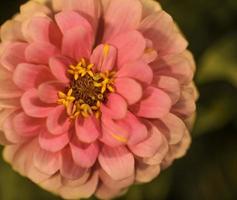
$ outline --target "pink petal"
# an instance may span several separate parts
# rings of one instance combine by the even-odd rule
[[[99,156],[99,162],[104,171],[113,179],[116,180],[121,180],[129,177],[133,175],[134,173],[134,167],[135,163],[133,155],[128,151],[126,147],[122,146],[114,148],[109,147],[107,146],[103,146],[102,150]]]
[[[81,166],[83,168],[88,168],[92,167],[95,163],[96,162],[99,151],[99,147],[97,143],[85,144],[78,142],[74,139],[70,144],[70,146],[72,154],[73,159],[77,165]]]
[[[79,119],[75,120],[75,125],[77,138],[81,141],[87,143],[91,143],[93,142],[100,136],[101,132],[98,122],[98,121],[99,120],[94,117],[87,117],[89,118],[85,118],[82,120]]]
[[[87,30],[88,30],[88,33],[92,34],[92,30],[91,26],[87,20],[79,14],[77,12],[73,11],[63,11],[57,14],[56,13],[55,19],[61,31],[64,35],[70,30],[81,26]]]
[[[14,143],[18,144],[23,142],[27,139],[23,137],[18,134],[16,130],[15,130],[13,125],[12,120],[15,115],[15,113],[11,113],[13,114],[8,115],[6,119],[4,121],[2,127],[3,133],[4,131],[4,137],[5,135],[6,139],[12,143]]]
[[[135,111],[137,115],[141,117],[152,118],[160,118],[167,114],[170,110],[171,106],[171,101],[169,97],[166,93],[159,89],[152,87],[148,87],[144,92],[144,98],[139,104],[136,111]]]
[[[48,117],[46,122],[47,128],[51,134],[56,135],[62,134],[68,131],[70,127],[71,124],[70,119],[67,114],[64,106],[60,105],[60,106],[55,107],[52,111],[48,113]]]
[[[61,166],[61,162],[60,153],[52,153],[44,150],[40,148],[37,148],[39,149],[35,152],[34,153],[33,162],[34,166],[42,172],[47,174],[52,175],[54,174],[59,170]]]
[[[153,73],[149,65],[148,65],[142,61],[137,61],[133,62],[127,63],[120,68],[116,75],[118,77],[130,77],[142,82],[142,83],[146,84],[150,84],[153,78]]]
[[[80,61],[82,57],[83,58],[89,58],[90,54],[91,54],[92,44],[92,40],[90,32],[88,29],[82,26],[78,26],[78,27],[72,29],[68,31],[64,34],[62,45],[62,54],[65,56],[76,59],[78,61]]]
[[[108,97],[108,102],[107,100],[106,105],[102,105],[101,108],[102,116],[103,114],[108,115],[113,119],[120,119],[124,117],[126,115],[127,111],[127,104],[125,100],[119,95],[117,94],[111,93]]]
[[[49,176],[51,177],[47,179],[43,181],[42,181],[39,183],[40,187],[53,193],[57,193],[62,185],[62,180],[61,180],[62,178],[60,174],[61,173],[56,173],[56,174]]]
[[[160,59],[159,59],[153,63],[152,62],[152,66],[154,70],[155,75],[158,76],[164,75],[165,76],[170,76],[178,80],[182,84],[186,84],[191,82],[193,78],[194,74],[195,66],[193,63],[193,59],[189,57],[187,57],[186,53],[181,53],[183,54],[179,54],[170,56],[165,56],[164,58]]]
[[[19,108],[20,106],[20,102],[19,98],[13,98],[9,99],[0,99],[0,107],[3,108]]]
[[[76,187],[83,185],[84,183],[88,181],[91,175],[91,171],[89,170],[86,172],[85,172],[83,176],[78,179],[74,180],[71,180],[64,178],[63,177],[61,181],[62,183],[65,187],[74,187],[78,188]]]
[[[53,135],[49,132],[47,130],[43,130],[40,132],[39,139],[39,143],[42,149],[43,149],[50,152],[57,152],[61,150],[69,143],[70,137],[69,133],[67,132],[61,135],[57,136]]]
[[[148,131],[145,125],[134,115],[130,112],[128,112],[126,118],[122,119],[129,125],[131,129],[130,130],[130,135],[128,143],[128,145],[134,145],[146,139],[148,135]]]
[[[1,133],[0,136],[0,145],[4,146],[8,146],[12,143],[11,142],[7,140],[7,139],[3,133]]]
[[[49,107],[49,105],[44,103],[40,101],[37,95],[37,90],[35,89],[31,89],[26,92],[25,92],[21,98],[21,104],[23,109],[26,114],[32,117],[40,118],[44,118],[48,116],[50,112],[54,109],[53,107]]]
[[[50,81],[48,82],[42,83],[38,88],[38,95],[40,99],[41,100],[46,103],[56,103],[58,99],[58,93],[59,91],[63,91],[65,89],[66,85],[58,81]]]
[[[8,20],[3,24],[1,25],[0,34],[1,40],[5,42],[6,41],[23,41],[24,39],[23,35],[22,34],[21,26],[21,22],[16,20]]]
[[[0,63],[7,69],[10,71],[13,71],[18,64],[24,62],[25,62],[25,50],[26,50],[28,45],[27,43],[19,42],[15,42],[7,46],[2,55],[0,59]]]
[[[33,155],[37,150],[38,146],[36,138],[24,144],[15,145],[11,145],[6,149],[4,149],[4,156],[12,165],[14,169],[14,170],[18,171],[21,175],[31,177],[31,179],[37,183],[46,179],[50,176],[37,170],[33,164]]]
[[[121,189],[114,189],[114,188],[112,189],[103,184],[100,184],[97,189],[96,192],[95,196],[100,199],[111,199],[122,196],[122,195],[126,193],[127,190]]]
[[[129,148],[134,154],[140,157],[151,157],[157,152],[161,145],[163,140],[162,139],[162,135],[155,126],[151,125],[149,126],[151,126],[149,131],[150,135],[147,139],[135,145],[130,145]]]
[[[64,9],[65,7],[64,3],[66,2],[63,0],[52,0],[52,5],[53,11],[54,9],[57,13],[58,12]]]
[[[6,120],[8,116],[9,116],[17,110],[15,109],[2,109],[1,107],[0,112],[0,130],[2,130],[4,121]],[[3,133],[0,134],[1,136]]]
[[[143,17],[145,17],[151,14],[152,13],[160,11],[162,9],[160,4],[158,2],[154,1],[140,0],[143,6]]]
[[[114,1],[110,1],[110,2],[106,10],[105,9],[105,14],[104,18],[105,24],[104,41],[106,41],[122,33],[127,32],[131,30],[133,30],[137,28],[140,22],[142,13],[142,6],[139,0],[112,0]]]
[[[68,77],[66,76],[68,67],[68,66],[73,63],[67,58],[65,57],[60,56],[62,57],[56,56],[58,57],[53,57],[49,60],[49,64],[51,71],[52,74],[60,81],[64,83],[68,83],[69,81]]]
[[[22,29],[23,29],[23,33],[26,39],[30,42],[34,42],[41,41],[54,44],[59,46],[62,36],[60,31],[56,25],[49,17],[45,16],[34,16],[34,17],[24,23]]]
[[[155,49],[156,49],[159,56],[162,56],[170,54],[176,54],[181,52],[185,50],[187,46],[187,42],[183,37],[179,31],[177,29],[174,23],[172,18],[166,12],[162,11],[159,12],[151,15],[145,18],[142,22],[139,29],[147,39],[149,39],[153,42]]]
[[[186,153],[191,143],[191,137],[189,132],[187,131],[186,131],[182,139],[178,144],[174,145],[171,146],[170,151],[169,153],[171,154],[170,158],[171,160],[173,159],[177,159],[183,157]],[[169,158],[166,159],[169,160]]]
[[[12,72],[9,71],[0,65],[0,103],[0,107],[4,108],[5,107],[13,107],[19,106],[19,98],[22,94],[22,91],[13,83],[12,78]],[[1,49],[4,46],[0,46],[0,51]],[[14,105],[15,103],[15,106]]]
[[[188,50],[187,49],[181,54],[184,58],[186,58],[188,62],[189,60],[190,67],[194,73],[196,70],[196,65],[193,54]]]
[[[185,90],[183,90],[181,94],[181,96],[178,102],[172,108],[172,113],[174,113],[180,117],[184,118],[188,118],[189,117],[195,112],[196,108],[195,100],[192,94]]]
[[[20,130],[16,130],[16,134],[21,137],[22,137],[23,140],[30,139],[36,136],[38,136],[41,129],[41,126],[38,130],[34,131],[31,131],[27,132],[29,131]],[[14,129],[15,131],[15,127],[13,127]]]
[[[154,48],[153,44],[151,40],[146,39],[146,47],[143,57],[142,55],[142,60],[146,63],[150,63],[154,62],[157,58],[158,56],[157,52]]]
[[[102,131],[103,135],[102,136],[101,141],[109,146],[115,147],[118,146],[126,144],[130,145],[134,145],[146,139],[148,135],[148,132],[146,126],[137,118],[131,113],[127,111],[127,114],[123,119],[119,120],[113,120],[108,117],[104,116],[102,118]]]
[[[3,80],[3,82],[12,78],[12,72],[11,72],[5,68],[0,64],[0,81],[2,82]],[[0,43],[0,56],[1,54],[1,49],[2,51],[5,47],[6,46],[2,46]]]
[[[127,143],[129,138],[130,130],[130,126],[123,121],[122,120],[118,121],[115,121],[111,119],[111,118],[107,116],[103,116],[102,119],[102,136],[101,141],[109,146],[110,146],[114,147],[123,145]]]
[[[43,121],[40,119],[38,119],[30,117],[23,112],[20,112],[13,117],[13,121],[12,121],[14,129],[18,132],[24,133],[28,133],[35,132],[35,135],[39,133],[38,132],[42,126]]]
[[[20,145],[9,145],[4,148],[2,153],[3,157],[4,160],[9,163],[12,163],[17,152],[19,152]]]
[[[53,45],[49,43],[45,42],[37,42],[30,44],[26,49],[25,54],[26,60],[29,62],[37,64],[48,64],[50,58],[58,54],[59,53],[56,47]]]
[[[137,182],[142,183],[147,183],[151,181],[159,175],[161,170],[160,165],[152,165],[152,166],[141,163],[139,163],[136,169],[136,178],[135,178]]]
[[[117,78],[115,81],[116,92],[118,93],[126,99],[129,105],[134,104],[140,100],[142,96],[142,88],[140,84],[134,80],[130,78]]]
[[[168,152],[170,147],[165,137],[165,136],[162,135],[162,139],[161,146],[160,144],[158,151],[151,157],[141,159],[143,160],[141,161],[149,165],[156,165],[161,164],[161,163],[164,159]]]
[[[65,178],[73,180],[79,179],[81,177],[86,173],[87,169],[81,167],[75,164],[75,162],[73,161],[71,152],[70,147],[66,147],[62,152],[62,166],[60,171],[62,176]]]
[[[180,86],[180,82],[179,84],[178,80],[168,76],[156,76],[155,79],[154,83],[157,87],[161,89],[168,94],[170,98],[172,101],[172,105],[176,103],[180,97],[181,90]]]
[[[3,150],[3,157],[6,162],[11,163],[13,162],[15,155],[15,154],[20,151],[18,151],[20,147],[20,145],[8,145],[10,146],[6,146]]]
[[[109,188],[111,188],[111,190],[116,189],[122,189],[127,187],[133,184],[134,180],[134,176],[133,175],[125,179],[118,181],[112,179],[105,171],[101,169],[99,172],[100,172],[100,176],[101,180],[103,183],[104,184]]]
[[[156,50],[151,48],[146,48],[143,57],[142,55],[142,59],[145,63],[149,63],[147,64],[151,63],[156,60],[158,56]]]
[[[7,79],[7,80],[0,81],[0,98],[8,99],[11,98],[16,98],[21,96],[22,94],[22,90],[21,90],[15,85],[11,79]]]
[[[89,198],[93,195],[97,188],[98,183],[99,185],[99,180],[98,173],[96,170],[91,176],[89,180],[85,183],[79,186],[75,187],[62,187],[60,191],[61,196],[66,199],[74,199]]]
[[[181,88],[184,90],[188,92],[195,101],[197,101],[199,97],[199,92],[194,82],[195,81],[191,81],[188,85],[185,85]]]
[[[53,4],[54,9],[58,11],[59,10],[73,10],[77,12],[84,17],[89,21],[93,28],[93,31],[96,32],[98,23],[99,23],[99,20],[101,12],[101,2],[97,0],[86,0],[88,1],[82,0],[69,0],[65,1],[57,0],[53,0],[52,4]]]
[[[51,9],[42,2],[38,1],[30,1],[24,4],[20,7],[20,12],[21,14],[18,20],[22,20],[23,21],[31,18],[36,15],[52,15]]]
[[[106,44],[102,45],[100,45],[95,48],[92,54],[90,59],[91,63],[95,64],[96,67],[98,71],[102,71],[103,72],[109,70],[107,71],[111,71],[114,67],[116,62],[117,55],[117,51],[113,46]]]
[[[38,184],[49,179],[51,176],[51,175],[41,172],[40,170],[33,165],[32,166],[33,160],[33,156],[29,157],[27,154],[28,159],[26,159],[25,167],[26,175],[27,177],[31,177],[31,179],[33,182]],[[27,149],[28,151],[30,150],[28,149]],[[31,149],[30,149],[31,151],[33,150]],[[33,154],[34,150],[32,153]]]
[[[16,85],[20,88],[26,90],[33,88],[37,88],[39,84],[43,83],[43,82],[51,80],[53,78],[49,70],[46,66],[42,65],[37,65],[25,63],[21,63],[23,64],[19,64],[16,68],[13,75],[13,80]]]
[[[169,113],[169,114],[163,117],[162,119],[158,120],[155,122],[154,123],[160,131],[164,134],[168,141],[171,145],[177,144],[183,137],[186,130],[187,132],[187,128],[184,123],[180,118],[173,114]]]
[[[119,35],[116,37],[108,41],[110,42],[107,42],[117,48],[118,52],[118,56],[117,60],[118,68],[120,68],[125,64],[132,61],[135,61],[140,58],[143,54],[145,49],[146,43],[144,38],[139,32],[135,31],[131,31]]]
[[[25,38],[30,42],[35,42],[39,41],[46,42],[50,42],[49,37],[49,28],[52,22],[52,21],[49,17],[45,16],[36,16],[27,21],[23,24],[22,30]]]

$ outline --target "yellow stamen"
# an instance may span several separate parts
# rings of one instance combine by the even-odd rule
[[[95,74],[93,77],[93,78],[95,81],[99,81],[102,77],[101,78],[100,74]]]
[[[57,102],[59,103],[57,104],[63,105],[67,108],[71,102],[72,103],[75,99],[76,98],[72,96],[73,89],[72,91],[72,89],[68,89],[70,90],[66,93],[68,94],[64,94],[64,93],[60,91],[59,93],[58,91],[58,96],[59,98]]]
[[[94,82],[94,86],[97,87],[102,87],[102,84],[100,83]]]
[[[106,82],[105,85],[104,83],[101,89],[101,93],[103,94],[106,90],[107,86]]]
[[[82,63],[83,67],[86,67],[86,62],[84,58],[81,59],[81,65]]]
[[[93,71],[92,73],[92,69],[94,65],[95,64],[89,64],[88,67],[84,58],[77,64],[79,65],[75,66],[71,65],[69,67],[68,73],[74,75],[74,79],[77,80],[80,76],[83,77],[87,74],[89,74],[92,78],[94,75]]]
[[[89,64],[91,65],[88,65],[87,69],[91,70],[93,68],[94,64]]]
[[[62,92],[58,92],[58,95],[60,99],[62,99],[66,98],[67,95]]]
[[[98,110],[95,114],[95,116],[98,120],[100,118],[101,114],[100,110],[99,112]]]
[[[101,102],[99,101],[98,100],[96,106],[99,107],[101,106]]]
[[[107,87],[109,91],[113,93],[114,92],[115,92],[114,88],[110,85],[107,86]]]

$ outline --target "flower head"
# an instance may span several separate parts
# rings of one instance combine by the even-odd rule
[[[150,0],[32,0],[22,6],[19,14],[1,26],[0,61],[0,142],[5,146],[4,157],[13,167],[17,171],[49,191],[68,199],[86,198],[94,194],[100,198],[112,198],[122,194],[131,184],[148,182],[155,178],[159,173],[176,159],[184,155],[190,143],[190,137],[189,133],[195,113],[195,101],[198,95],[192,80],[195,69],[195,65],[191,53],[186,49],[187,43],[170,16],[162,10],[158,3]]]

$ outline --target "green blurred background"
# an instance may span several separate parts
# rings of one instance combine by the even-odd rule
[[[165,10],[169,12],[178,23],[190,43],[189,49],[193,52],[197,63],[197,69],[196,80],[200,93],[200,98],[198,102],[198,115],[196,124],[192,134],[193,138],[192,145],[187,155],[183,158],[177,161],[168,169],[162,172],[160,176],[151,183],[143,185],[135,186],[129,190],[128,194],[118,199],[121,200],[202,200],[237,200],[237,0],[159,0]],[[26,179],[13,172],[9,166],[0,159],[0,200],[56,200],[61,199],[44,191]],[[0,25],[12,16],[26,0],[1,0],[0,13]]]

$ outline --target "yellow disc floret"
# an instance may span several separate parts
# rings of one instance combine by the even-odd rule
[[[94,75],[92,71],[92,67],[93,69],[94,64],[91,64],[87,65],[85,59],[82,59],[78,64],[77,66],[70,65],[69,68],[68,73],[74,75],[74,79],[77,80],[80,76],[82,77],[86,75],[87,74],[89,74],[92,78]]]
[[[62,92],[58,92],[58,104],[65,105],[63,106],[68,107],[70,103],[74,101],[75,99],[76,98],[72,96],[73,89],[72,91],[72,89],[68,89],[70,90],[66,93],[68,94],[66,94]]]
[[[100,73],[100,76],[102,81],[100,82],[96,82],[95,81],[94,86],[97,87],[101,88],[101,92],[103,95],[106,91],[107,90],[111,91],[109,92],[114,92],[114,86],[113,88],[114,81],[113,77],[115,74],[116,73],[112,72],[107,71],[103,73]]]

